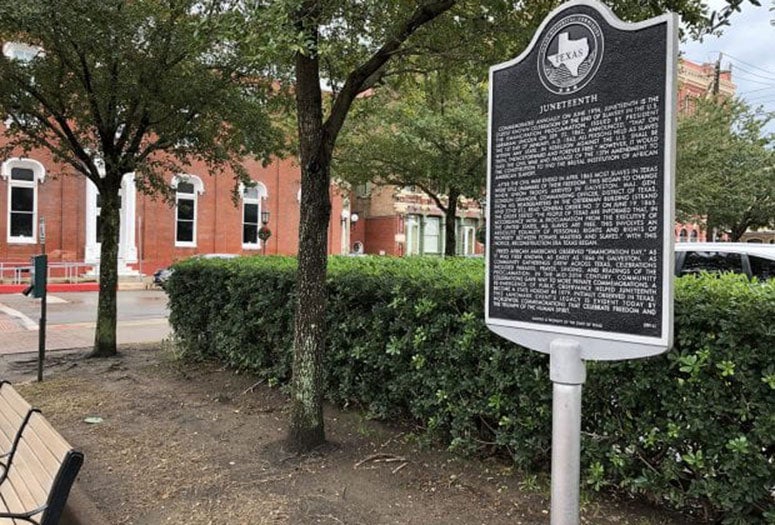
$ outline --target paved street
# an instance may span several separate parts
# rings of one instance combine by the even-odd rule
[[[57,350],[92,346],[97,313],[97,292],[49,294],[48,300],[46,350]],[[159,290],[118,291],[118,319],[117,336],[119,344],[154,342],[160,341],[169,335],[170,329],[167,320],[168,314],[166,293]],[[40,316],[40,301],[18,294],[0,295],[0,354],[6,354],[38,351],[38,324]]]

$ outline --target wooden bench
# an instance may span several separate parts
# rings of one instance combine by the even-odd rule
[[[0,483],[0,524],[19,525],[26,523],[41,525],[57,525],[59,521],[72,485],[83,462],[83,454],[73,449],[65,440],[48,422],[37,409],[31,407],[8,382],[1,382],[0,387]]]

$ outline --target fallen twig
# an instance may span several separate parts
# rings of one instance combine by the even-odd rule
[[[248,393],[252,393],[256,387],[257,387],[265,381],[265,378],[258,381],[243,391],[241,395],[244,395]]]
[[[372,461],[377,462],[390,462],[405,461],[407,460],[403,457],[385,453],[377,453],[369,456],[360,461],[354,465],[354,468],[357,468],[365,463]]]
[[[392,470],[392,474],[395,474],[402,469],[408,465],[408,462],[405,462],[403,463]]]

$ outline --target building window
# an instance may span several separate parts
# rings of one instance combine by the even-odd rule
[[[476,231],[476,219],[461,219],[457,237],[457,253],[460,255],[472,255],[475,253]]]
[[[37,242],[37,223],[38,217],[37,200],[37,185],[44,180],[45,172],[43,165],[36,161],[29,159],[21,159],[15,158],[4,162],[2,166],[2,175],[8,182],[8,199],[7,203],[8,219],[7,239],[9,243],[24,244],[33,244]]]
[[[687,242],[688,234],[687,230],[684,228],[682,228],[679,233],[679,237],[678,242],[682,243]]]
[[[203,193],[203,184],[199,178],[191,175],[182,175],[174,177],[173,186],[176,190],[176,212],[175,245],[179,247],[195,247],[197,236],[197,195]]]
[[[21,168],[12,168],[9,188],[9,230],[9,242],[15,242],[34,241],[36,202],[34,174],[32,170]]]
[[[420,255],[420,233],[419,216],[415,215],[408,215],[406,222],[406,255]]]
[[[423,235],[423,253],[428,254],[441,254],[441,236],[440,217],[426,217],[424,222]]]
[[[690,235],[690,242],[698,242],[698,234],[697,230],[692,229]]]
[[[243,226],[242,241],[243,249],[259,249],[262,243],[258,237],[258,231],[261,226],[261,213],[263,210],[263,203],[267,195],[266,187],[260,183],[256,183],[253,187],[244,187],[242,191],[243,203]]]

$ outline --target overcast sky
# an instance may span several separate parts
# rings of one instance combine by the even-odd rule
[[[746,1],[742,7],[742,12],[733,14],[730,26],[726,27],[720,37],[710,36],[704,38],[702,42],[688,41],[681,44],[681,50],[687,59],[697,62],[715,62],[718,58],[719,52],[723,53],[722,60],[722,70],[732,66],[732,79],[737,87],[737,94],[753,105],[762,105],[767,111],[775,111],[775,27],[769,23],[775,18],[775,11],[768,10],[775,4],[775,0],[761,0],[762,6],[758,8]],[[724,0],[708,0],[711,9],[717,9],[725,4]],[[771,124],[768,128],[775,133],[775,126]]]

